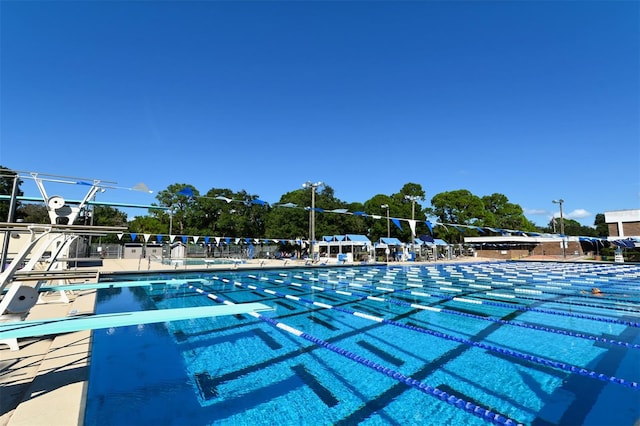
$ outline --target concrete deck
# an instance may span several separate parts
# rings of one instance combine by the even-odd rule
[[[83,423],[84,404],[89,370],[91,330],[19,340],[19,351],[11,351],[7,345],[0,345],[0,426],[37,426],[74,425]],[[272,267],[276,268],[305,266],[305,261],[259,260],[233,265],[226,264],[194,265],[164,265],[146,260],[130,259],[105,259],[99,273],[118,272],[149,272],[165,270],[189,270]],[[38,304],[32,308],[26,319],[33,320],[94,313],[95,299],[95,289],[68,293],[69,303],[56,303],[60,293],[50,293],[44,298],[50,303]],[[492,260],[476,258],[463,258],[457,261],[475,262]],[[78,282],[95,282],[93,280],[84,279]],[[411,262],[406,264],[416,265],[420,263]]]

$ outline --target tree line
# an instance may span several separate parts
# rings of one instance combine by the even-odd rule
[[[497,193],[480,197],[464,189],[444,192],[434,195],[426,206],[425,190],[419,183],[406,183],[396,194],[376,194],[365,202],[347,202],[336,198],[333,187],[325,185],[314,188],[302,188],[285,193],[273,206],[260,201],[258,195],[249,193],[244,190],[237,192],[224,188],[212,188],[203,194],[191,184],[175,183],[157,193],[155,205],[164,209],[149,209],[146,214],[128,221],[126,213],[110,206],[92,205],[78,218],[86,224],[106,226],[127,226],[130,233],[161,235],[190,235],[243,238],[276,239],[308,239],[310,234],[310,208],[314,196],[315,234],[316,240],[326,235],[360,234],[368,236],[371,242],[389,236],[404,242],[411,241],[412,231],[405,221],[399,228],[393,219],[416,219],[415,237],[426,235],[453,243],[463,242],[465,236],[487,235],[472,228],[459,229],[449,226],[436,226],[430,230],[425,221],[541,233],[554,233],[553,218],[546,227],[538,227],[526,218],[520,206],[510,202],[505,195]],[[565,234],[606,238],[608,231],[603,214],[597,214],[593,227],[582,226],[579,222],[565,218]],[[13,218],[32,223],[50,223],[45,204],[19,201]],[[10,195],[13,183],[10,170],[0,166],[0,195]],[[7,220],[9,208],[7,199],[0,202],[0,220]],[[23,195],[19,188],[18,195]]]

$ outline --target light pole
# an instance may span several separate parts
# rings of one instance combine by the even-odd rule
[[[390,208],[388,204],[384,204],[380,206],[382,207],[380,208],[386,209],[387,225],[387,238],[390,238],[390,225],[389,208]]]
[[[387,223],[387,238],[390,238],[390,231],[389,212],[389,206],[388,204],[384,204],[380,206],[382,207],[380,208],[386,209]],[[390,250],[388,246],[385,250],[387,264],[389,262],[389,258]],[[388,241],[387,244],[389,243]]]
[[[313,182],[308,181],[302,184],[302,188],[311,188],[312,194],[312,200],[310,214],[310,249],[311,259],[314,260],[315,252],[314,254],[315,234],[315,196],[317,188],[325,184],[321,181],[313,183]]]
[[[564,224],[563,209],[563,205],[564,201],[563,199],[559,199],[557,200],[552,200],[553,203],[558,204],[559,204],[560,210],[560,229],[562,241],[562,248],[563,258],[566,258],[565,236]]]
[[[174,210],[173,212],[173,207],[170,207],[168,211],[169,217],[170,219],[169,224],[168,245],[168,249],[169,259],[173,258],[172,257],[172,236],[173,220],[173,216]]]
[[[414,249],[415,243],[415,204],[418,199],[419,201],[419,196],[415,196],[405,195],[405,199],[410,200],[412,203],[412,210],[411,243],[411,248],[415,256],[415,247]]]

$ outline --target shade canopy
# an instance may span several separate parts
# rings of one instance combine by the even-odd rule
[[[371,241],[365,235],[351,234],[344,235],[322,236],[322,242],[331,244],[332,243],[336,244],[339,243],[352,243],[347,245],[370,245]]]
[[[437,246],[449,246],[449,244],[445,241],[441,239],[433,239],[433,241],[425,241],[422,239],[416,238],[414,241],[415,244],[430,246],[430,247]]]
[[[384,238],[380,238],[380,244],[383,244],[393,246],[402,246],[403,244],[399,239],[395,238],[391,238],[383,237]]]

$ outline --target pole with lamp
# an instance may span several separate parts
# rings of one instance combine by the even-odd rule
[[[384,204],[380,206],[382,207],[380,208],[386,209],[387,225],[387,238],[390,238],[390,223],[389,210],[390,208],[388,204]],[[388,247],[385,250],[387,264],[389,262],[389,258],[390,250]]]
[[[411,241],[411,248],[415,257],[415,203],[421,198],[417,196],[405,195],[405,199],[406,199],[412,202],[412,212]]]
[[[559,204],[560,212],[560,230],[562,241],[562,248],[563,258],[566,258],[565,236],[564,220],[563,211],[563,205],[564,201],[563,199],[559,199],[557,200],[553,200],[551,201],[555,204]]]
[[[325,185],[321,181],[313,183],[313,182],[308,181],[302,184],[302,188],[311,188],[312,196],[312,200],[310,212],[310,251],[311,259],[314,260],[315,252],[314,253],[315,235],[315,197],[317,188]]]
[[[380,208],[386,209],[387,227],[387,238],[390,238],[390,221],[389,210],[390,208],[388,204],[384,204],[380,206],[382,207]]]
[[[172,243],[173,243],[172,239],[173,221],[173,217],[174,213],[173,206],[170,206],[168,210],[169,218],[169,224],[168,245],[168,249],[169,259],[173,258],[172,257]]]

